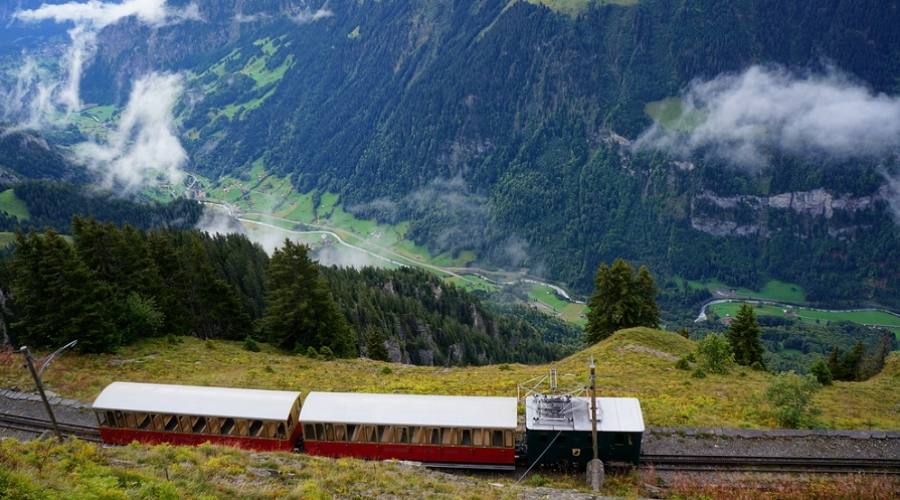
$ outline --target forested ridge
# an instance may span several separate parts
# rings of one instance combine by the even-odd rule
[[[107,352],[145,337],[188,335],[206,339],[246,340],[250,347],[256,342],[269,342],[294,353],[325,352],[344,357],[360,355],[400,362],[429,365],[464,365],[510,362],[537,363],[559,358],[580,346],[580,329],[516,306],[494,310],[475,297],[423,271],[324,268],[311,260],[305,247],[291,243],[276,251],[272,258],[243,235],[214,235],[194,230],[167,228],[144,230],[76,217],[72,223],[72,243],[54,231],[19,233],[14,250],[0,257],[0,289],[7,300],[1,318],[13,343],[50,348],[78,338],[84,351]]]
[[[145,64],[192,72],[189,89],[193,99],[179,108],[185,141],[197,169],[210,176],[243,175],[256,160],[278,175],[290,175],[297,189],[337,192],[346,208],[359,215],[390,222],[409,221],[409,236],[437,251],[474,250],[483,260],[495,265],[528,267],[587,293],[597,264],[621,257],[649,265],[658,274],[696,279],[715,277],[733,285],[756,286],[773,277],[802,284],[811,300],[833,303],[873,300],[896,306],[900,283],[895,263],[900,257],[900,238],[883,199],[865,209],[828,218],[779,208],[723,210],[709,203],[704,194],[761,196],[823,189],[835,196],[872,196],[884,182],[874,161],[820,163],[777,154],[763,173],[738,170],[701,156],[682,169],[664,154],[634,154],[627,143],[653,122],[644,110],[648,104],[679,93],[691,81],[743,70],[750,64],[773,64],[824,71],[833,65],[881,93],[899,92],[900,44],[895,43],[900,14],[896,1],[736,2],[724,0],[644,0],[628,6],[594,3],[574,17],[530,2],[485,1],[367,2],[336,0],[320,6],[333,14],[300,26],[284,14],[285,4],[275,0],[242,5],[230,0],[198,1],[207,22],[161,28],[156,44],[122,50],[124,40],[143,39],[151,28],[128,22],[106,28],[96,62],[87,71],[84,88],[90,101],[121,103],[127,94],[126,77]],[[696,229],[710,221],[764,228],[747,235],[716,235]],[[236,22],[231,15],[242,8],[242,14],[268,13],[254,22]]]

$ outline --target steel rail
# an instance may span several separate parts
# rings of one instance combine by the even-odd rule
[[[48,430],[53,431],[53,426],[51,422],[44,419],[4,413],[0,413],[0,428],[4,428],[39,434]],[[65,423],[59,423],[59,429],[63,435],[71,436],[86,440],[100,442],[100,437],[99,430],[95,427],[77,424]]]
[[[772,457],[750,456],[714,456],[692,455],[648,455],[641,455],[641,464],[645,467],[651,467],[657,470],[709,472],[714,471],[779,472],[842,473],[900,474],[900,459],[888,458],[883,459],[871,458],[825,457]]]

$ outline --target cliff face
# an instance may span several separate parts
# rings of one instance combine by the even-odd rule
[[[825,219],[830,236],[843,239],[851,236],[860,226],[852,223],[852,214],[882,209],[888,202],[888,185],[883,185],[871,195],[855,197],[847,193],[835,193],[821,188],[813,190],[782,193],[770,196],[739,195],[735,196],[719,196],[707,190],[693,198],[691,204],[691,228],[715,236],[740,236],[757,235],[765,239],[780,228],[767,223],[772,211],[790,211],[809,219]]]

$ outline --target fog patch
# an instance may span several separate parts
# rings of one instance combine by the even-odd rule
[[[172,110],[183,90],[184,82],[181,75],[152,73],[134,83],[127,105],[119,120],[117,127],[103,143],[89,141],[75,146],[76,158],[100,175],[104,186],[109,188],[119,186],[131,191],[156,180],[164,180],[173,184],[181,182],[184,176],[182,168],[187,159],[187,154],[178,139]]]
[[[684,157],[701,154],[739,166],[756,168],[766,166],[773,152],[783,152],[803,157],[846,160],[883,158],[900,150],[900,98],[875,92],[836,69],[822,74],[792,72],[780,67],[753,66],[739,74],[726,74],[709,81],[694,81],[682,97],[683,109],[679,118],[667,127],[656,123],[639,137],[635,144],[635,149],[657,149]]]
[[[311,257],[321,265],[348,268],[361,269],[365,267],[385,267],[385,262],[379,259],[376,259],[367,254],[340,245],[332,244],[328,244],[314,249]]]
[[[334,16],[334,12],[325,6],[318,9],[313,10],[308,7],[305,7],[290,16],[293,21],[298,24],[308,24]]]

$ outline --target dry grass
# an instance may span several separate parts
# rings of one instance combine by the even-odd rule
[[[873,500],[897,498],[897,493],[900,489],[900,479],[888,476],[847,475],[809,476],[802,477],[779,475],[772,476],[760,475],[732,475],[718,477],[706,475],[680,475],[670,482],[666,490],[666,497],[674,499],[709,499],[754,500],[861,499]]]
[[[64,355],[45,375],[47,385],[61,395],[90,401],[109,383],[115,380],[300,390],[397,392],[402,393],[515,396],[517,384],[546,373],[549,366],[503,365],[462,368],[419,367],[359,359],[324,361],[285,354],[265,346],[259,354],[244,350],[239,342],[203,341],[187,338],[175,343],[159,338],[130,346],[112,355]],[[742,427],[761,428],[776,426],[763,395],[773,375],[740,368],[727,375],[711,375],[701,379],[692,378],[689,372],[675,369],[672,359],[693,350],[694,343],[675,334],[642,328],[621,331],[607,340],[553,364],[558,370],[561,389],[586,384],[588,360],[593,355],[597,359],[600,394],[611,396],[634,396],[640,398],[648,426]],[[839,382],[818,392],[816,403],[822,412],[818,420],[824,427],[900,429],[900,391],[895,390],[900,380],[900,355],[893,353],[883,373],[864,383]],[[0,386],[30,389],[31,382],[16,357],[4,363],[0,359]]]

